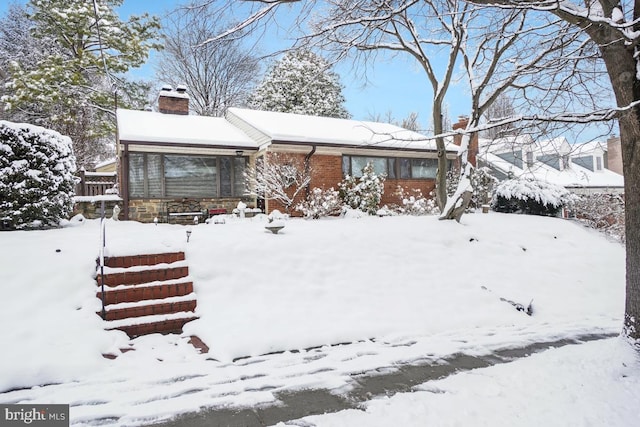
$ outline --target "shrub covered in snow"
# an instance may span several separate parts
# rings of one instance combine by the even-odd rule
[[[372,165],[369,163],[362,169],[362,175],[359,179],[352,176],[347,176],[339,185],[339,194],[345,205],[353,209],[358,209],[371,215],[375,215],[378,209],[383,194],[385,177],[375,173]]]
[[[471,199],[469,203],[469,209],[479,208],[484,204],[490,203],[493,197],[494,190],[497,183],[497,179],[491,175],[489,167],[481,167],[479,168],[473,168],[470,177],[473,190]],[[447,194],[449,198],[454,195],[457,189],[460,178],[460,172],[457,170],[452,170],[447,172]]]
[[[596,193],[592,194],[582,195],[573,203],[572,211],[578,220],[590,227],[603,231],[604,233],[621,241],[625,241],[625,209],[623,196],[619,194],[601,193]]]
[[[553,216],[557,215],[563,206],[569,206],[576,197],[570,193],[563,187],[543,181],[539,181],[527,178],[517,178],[504,181],[497,186],[492,203],[494,210],[499,212],[514,213],[514,212],[527,214]]]
[[[319,188],[314,188],[310,193],[307,199],[296,207],[297,210],[302,212],[305,217],[316,219],[323,217],[340,214],[342,205],[342,201],[339,196],[339,192],[333,188],[326,190]]]
[[[436,215],[440,213],[436,202],[433,197],[429,198],[424,197],[420,189],[416,189],[408,190],[399,185],[394,193],[400,200],[400,203],[394,208],[397,213],[409,215]]]
[[[478,208],[485,204],[489,204],[493,197],[494,188],[497,184],[498,180],[490,173],[490,169],[486,167],[481,167],[479,168],[473,168],[471,176],[471,183],[473,187],[473,191],[472,198],[470,202],[470,206]]]
[[[37,126],[0,121],[0,222],[3,228],[22,229],[33,225],[58,226],[61,219],[68,216],[73,207],[75,158],[73,154],[71,139],[54,131]]]

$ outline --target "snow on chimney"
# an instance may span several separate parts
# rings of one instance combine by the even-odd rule
[[[158,96],[158,108],[161,113],[169,114],[188,115],[189,113],[189,98],[186,86],[180,84],[175,90],[169,85],[163,85]]]

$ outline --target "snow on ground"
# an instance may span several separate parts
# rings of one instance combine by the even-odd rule
[[[366,410],[349,410],[278,424],[303,426],[334,427],[366,426],[370,427],[477,426],[559,427],[586,426],[629,427],[639,424],[637,406],[640,401],[640,359],[621,338],[568,346],[551,350],[509,363],[465,372],[440,380],[428,382],[416,388],[415,392],[397,394],[391,398],[383,397],[366,403]]]
[[[614,333],[620,331],[624,299],[624,247],[572,222],[559,219],[490,213],[464,216],[461,224],[430,217],[368,217],[356,219],[290,220],[277,236],[265,230],[265,218],[227,220],[226,224],[201,224],[193,227],[188,245],[184,226],[107,221],[107,254],[114,255],[185,250],[198,301],[199,320],[187,324],[183,337],[154,335],[129,341],[123,332],[103,330],[93,277],[99,242],[99,221],[89,221],[59,230],[0,232],[0,335],[4,338],[0,371],[0,403],[71,403],[72,424],[143,424],[207,406],[248,406],[274,401],[276,392],[322,386],[337,392],[348,388],[350,375],[408,362],[436,360],[454,353],[486,354],[494,350],[591,333]],[[186,342],[189,335],[197,335],[212,349],[208,355],[200,355]],[[499,298],[527,304],[533,299],[534,316],[526,316]],[[101,356],[129,346],[135,349],[109,361]],[[352,345],[327,346],[349,341]]]

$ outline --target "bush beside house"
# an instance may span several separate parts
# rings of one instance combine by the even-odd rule
[[[60,220],[68,216],[73,209],[75,159],[70,138],[53,131],[38,126],[0,121],[0,226],[4,229],[20,229],[45,226],[58,226]]]
[[[363,168],[361,177],[347,176],[339,186],[339,194],[345,205],[351,208],[360,210],[371,215],[375,215],[379,208],[384,190],[384,185],[385,177],[375,174],[373,164],[369,163]]]

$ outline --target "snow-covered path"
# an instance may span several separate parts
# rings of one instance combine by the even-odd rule
[[[205,354],[199,354],[184,337],[155,335],[133,340],[136,350],[127,352],[110,362],[109,368],[86,376],[82,381],[48,385],[0,394],[0,403],[54,403],[65,402],[71,405],[72,425],[145,425],[169,419],[181,413],[196,412],[206,408],[242,408],[277,404],[277,394],[310,389],[325,389],[338,395],[348,393],[355,384],[354,376],[391,372],[404,365],[430,365],[444,363],[456,354],[466,354],[480,357],[490,356],[497,351],[524,347],[553,338],[557,340],[573,340],[585,330],[580,328],[559,335],[545,329],[507,328],[444,333],[435,336],[385,342],[370,340],[354,343],[246,358],[227,363],[212,360]],[[615,328],[603,328],[593,332],[601,334],[615,334]]]

